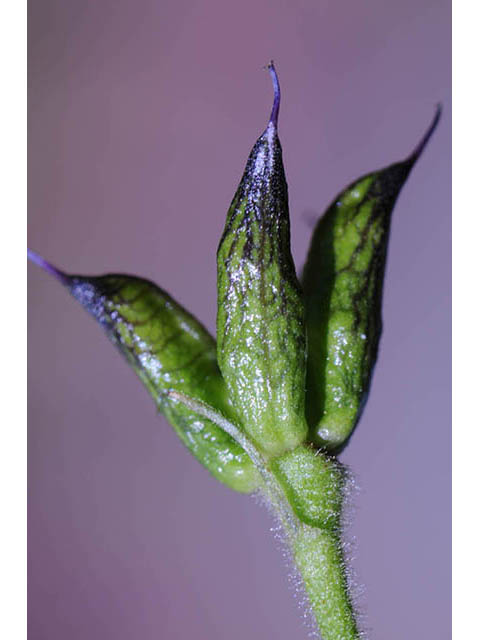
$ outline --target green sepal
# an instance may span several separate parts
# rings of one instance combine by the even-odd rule
[[[306,349],[305,345],[304,306],[290,250],[290,236],[287,187],[276,123],[278,114],[279,96],[278,84],[271,66],[276,91],[274,106],[269,124],[251,151],[242,179],[228,211],[225,229],[217,252],[218,284],[217,345],[219,365],[235,406],[241,416],[245,429],[267,457],[277,455],[302,443],[307,433],[304,411]]]
[[[130,364],[154,399],[158,408],[167,418],[182,441],[196,458],[219,480],[236,491],[251,492],[257,489],[260,483],[259,475],[245,451],[221,428],[168,397],[167,392],[172,390],[182,392],[210,405],[230,420],[239,422],[227,398],[227,391],[216,361],[215,341],[203,326],[164,291],[150,281],[131,276],[113,274],[98,277],[68,276],[60,274],[64,284],[75,298],[90,312],[104,329],[108,337]]]
[[[381,307],[384,274],[392,210],[402,187],[438,123],[440,112],[438,108],[433,122],[412,155],[404,161],[364,176],[351,184],[335,198],[315,228],[302,278],[305,296],[308,345],[306,411],[310,441],[336,454],[346,445],[360,417],[366,400],[377,355],[382,326]]]

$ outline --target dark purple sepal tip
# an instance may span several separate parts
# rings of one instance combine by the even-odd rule
[[[47,261],[41,256],[32,250],[27,248],[27,257],[35,264],[54,277],[62,284],[65,286],[69,286],[70,282],[70,277],[66,274],[58,269]]]
[[[440,103],[436,105],[436,110],[432,121],[427,130],[417,145],[414,150],[407,159],[407,161],[412,167],[420,157],[431,138],[437,127],[441,117],[442,111],[442,106]]]
[[[272,123],[275,128],[277,128],[281,94],[280,91],[280,87],[277,73],[276,72],[273,61],[271,61],[267,67],[272,79],[274,91],[274,99],[271,113],[269,122]]]

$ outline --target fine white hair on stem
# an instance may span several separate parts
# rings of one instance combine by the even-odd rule
[[[355,555],[357,547],[357,539],[351,532],[352,527],[358,507],[356,498],[362,493],[362,489],[356,476],[348,465],[341,463],[344,479],[341,521],[341,547],[344,559],[348,588],[358,627],[359,638],[363,640],[370,636],[371,631],[367,626],[367,617],[365,601],[365,587],[355,567]]]
[[[268,497],[279,511],[283,525],[290,535],[294,535],[297,528],[297,523],[295,517],[286,503],[283,493],[278,484],[268,469],[267,464],[262,455],[246,435],[235,425],[228,420],[220,413],[205,403],[196,399],[194,399],[176,390],[169,390],[165,393],[169,398],[182,404],[196,413],[210,420],[233,438],[244,450],[250,458],[264,481],[266,490]]]

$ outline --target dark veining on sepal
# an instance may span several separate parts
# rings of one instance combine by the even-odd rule
[[[272,62],[268,67],[274,83],[274,103],[267,127],[252,149],[241,181],[228,212],[226,223],[217,254],[218,282],[217,346],[219,364],[230,391],[235,406],[241,413],[246,430],[267,454],[279,453],[302,442],[306,434],[304,410],[305,343],[303,302],[290,250],[290,235],[287,188],[277,127],[280,93],[275,69]]]
[[[315,228],[302,278],[305,295],[308,341],[307,390],[306,409],[311,441],[337,454],[345,447],[360,417],[366,401],[377,356],[382,326],[381,309],[384,275],[392,210],[403,185],[438,124],[441,112],[438,106],[433,121],[412,154],[405,160],[364,176],[351,184],[335,198]]]
[[[216,343],[201,324],[164,291],[151,282],[137,277],[118,274],[90,277],[65,274],[33,252],[29,252],[29,257],[66,287],[77,301],[88,311],[103,328],[109,338],[139,377],[152,396],[158,408],[170,422],[182,441],[199,461],[217,478],[235,490],[249,493],[258,488],[261,480],[248,455],[228,434],[208,419],[201,417],[182,405],[171,400],[167,391],[176,390],[208,404],[229,419],[238,423],[238,418],[228,399],[227,391],[216,361]]]

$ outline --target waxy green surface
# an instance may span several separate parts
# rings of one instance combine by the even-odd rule
[[[360,417],[365,404],[377,355],[382,326],[381,309],[384,274],[392,210],[402,187],[436,126],[440,113],[438,109],[434,120],[413,154],[404,161],[367,175],[352,183],[335,198],[315,228],[302,278],[305,296],[308,343],[307,388],[306,410],[309,427],[309,437],[315,444],[335,453],[345,446]]]
[[[227,215],[225,228],[217,253],[218,287],[217,344],[200,323],[161,289],[149,281],[121,274],[97,277],[67,276],[32,252],[30,258],[58,279],[97,320],[143,382],[186,446],[215,477],[236,491],[260,491],[269,500],[281,523],[304,583],[323,640],[358,640],[360,636],[350,595],[342,543],[342,513],[347,475],[334,455],[346,445],[366,401],[381,332],[381,299],[392,208],[404,183],[439,121],[440,112],[409,159],[358,179],[336,197],[314,231],[300,289],[290,251],[288,195],[277,128],[280,91],[274,66],[269,64],[276,94],[269,124],[255,144]]]
[[[217,255],[218,287],[217,344],[219,365],[230,392],[234,405],[241,415],[246,430],[257,445],[268,457],[280,454],[302,443],[307,433],[304,410],[306,357],[303,301],[290,251],[290,237],[287,190],[280,146],[275,123],[271,121],[265,131],[257,141],[249,157],[243,177],[228,212],[226,224]]]
[[[217,365],[215,342],[203,326],[165,292],[149,281],[125,275],[107,275],[99,277],[70,276],[66,283],[73,296],[94,316],[140,378],[154,399],[159,409],[170,422],[182,441],[199,461],[218,479],[237,491],[251,492],[259,486],[259,476],[248,455],[233,439],[214,423],[197,415],[168,397],[165,392],[173,389],[212,405],[230,420],[235,421],[236,415],[227,398],[226,387]]]

